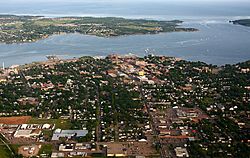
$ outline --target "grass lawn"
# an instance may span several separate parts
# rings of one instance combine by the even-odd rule
[[[53,133],[53,131],[49,130],[43,130],[43,133],[45,137],[50,138],[52,137]]]
[[[18,152],[18,148],[21,146],[16,144],[11,144],[10,146],[17,155]]]
[[[42,145],[42,146],[39,152],[39,156],[41,154],[45,154],[50,155],[52,152],[52,148],[54,147],[50,144],[46,144]]]
[[[45,123],[50,124],[55,124],[56,128],[65,129],[70,129],[72,125],[70,121],[71,120],[56,119],[43,119],[33,118],[27,123],[34,124],[47,124]]]
[[[12,157],[11,153],[6,146],[1,144],[0,147],[0,158],[8,158]]]
[[[0,139],[1,137],[0,144],[0,158],[8,158],[13,157],[12,152],[13,151],[16,155],[18,153],[18,149],[19,145],[15,144],[9,144],[9,148],[10,147],[12,151],[8,150],[10,149],[1,141],[5,141],[3,142],[8,143],[6,139],[1,135],[3,134],[0,134]]]
[[[1,143],[0,146],[0,158],[11,158],[12,156],[11,152],[9,150],[6,146]],[[12,145],[8,145],[11,147],[15,154],[19,153],[18,152],[18,149],[19,145],[13,144]]]

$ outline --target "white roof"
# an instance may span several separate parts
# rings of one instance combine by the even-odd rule
[[[52,140],[59,140],[60,137],[64,137],[71,138],[72,136],[81,137],[86,136],[86,135],[88,132],[88,130],[64,130],[59,129],[59,130],[57,128],[57,131],[56,129],[52,137]],[[58,132],[58,131],[60,130],[60,132]]]
[[[46,129],[50,128],[50,124],[45,124],[41,127],[44,129]]]
[[[16,130],[15,136],[17,137],[20,136],[18,137],[24,136],[25,137],[29,136],[32,131],[33,130],[18,130],[17,132]]]
[[[57,129],[53,132],[55,133],[59,133],[57,134],[61,133],[62,130],[61,129]]]
[[[21,127],[22,129],[26,129],[28,125],[29,124],[22,124]]]

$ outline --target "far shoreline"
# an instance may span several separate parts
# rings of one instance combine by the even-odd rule
[[[0,31],[0,35],[1,43],[7,44],[20,43],[30,43],[38,41],[49,37],[53,35],[62,34],[74,33],[78,33],[86,35],[93,35],[99,37],[118,37],[124,35],[136,35],[140,34],[144,35],[149,34],[158,34],[162,32],[192,32],[199,31],[198,29],[190,27],[183,27],[180,25],[184,22],[180,20],[155,20],[137,19],[133,19],[118,17],[102,17],[84,16],[78,17],[74,16],[49,18],[43,16],[25,15],[0,14],[1,19],[0,20],[2,29]]]
[[[97,18],[114,17],[119,18],[134,19],[153,20],[164,20],[169,21],[178,19],[182,21],[197,20],[224,20],[226,21],[244,19],[250,19],[250,15],[238,15],[218,16],[211,16],[213,15],[207,16],[191,16],[169,15],[154,15],[156,16],[148,15],[139,16],[135,15],[129,15],[109,14],[63,14],[43,13],[39,14],[33,13],[7,13],[5,12],[1,13],[0,11],[0,15],[7,15],[26,16],[42,16],[46,18],[50,18],[69,17],[93,17]]]

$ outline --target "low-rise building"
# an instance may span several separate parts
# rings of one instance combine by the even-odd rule
[[[61,138],[66,138],[71,139],[73,137],[83,137],[87,135],[88,131],[89,130],[66,130],[56,129],[54,132],[53,137],[52,135],[52,140],[59,140]]]
[[[178,157],[189,157],[189,156],[188,152],[186,148],[178,147],[177,147],[173,150],[175,150],[177,158]]]

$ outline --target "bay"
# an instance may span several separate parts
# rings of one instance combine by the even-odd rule
[[[96,0],[90,1],[82,1],[72,0],[72,2],[66,1],[58,3],[50,3],[47,1],[26,1],[10,0],[10,1],[0,1],[0,13],[23,15],[44,15],[49,17],[68,16],[110,16],[132,18],[139,18],[165,20],[179,19],[185,21],[181,26],[188,27],[194,27],[200,30],[197,32],[184,32],[164,33],[153,35],[137,35],[106,38],[77,34],[55,35],[48,38],[33,43],[15,44],[0,44],[0,63],[4,62],[8,66],[16,64],[23,64],[38,61],[46,60],[46,55],[56,54],[61,58],[69,58],[78,57],[86,55],[95,56],[104,56],[112,53],[123,54],[132,53],[141,56],[148,54],[144,51],[148,48],[152,54],[180,57],[187,60],[196,61],[203,61],[207,63],[220,65],[229,64],[245,61],[250,59],[250,28],[229,23],[228,21],[231,20],[250,17],[250,6],[243,3],[231,3],[195,4],[186,4],[159,2],[155,3],[151,2],[146,3],[129,1],[125,3],[120,3],[109,0],[100,2]]]

